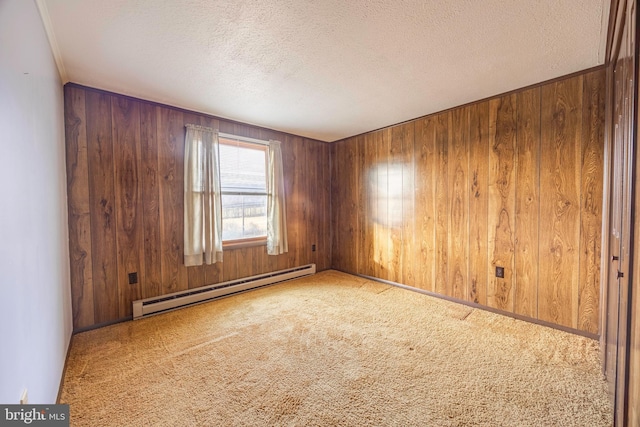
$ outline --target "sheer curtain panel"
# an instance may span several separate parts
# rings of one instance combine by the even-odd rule
[[[184,262],[185,266],[193,266],[221,262],[223,257],[222,246],[222,213],[219,164],[218,130],[196,125],[186,125],[184,168]]]
[[[286,223],[286,212],[282,156],[280,142],[278,141],[270,140],[268,154],[268,190],[267,213],[267,253],[270,255],[276,255],[288,252],[287,232]]]

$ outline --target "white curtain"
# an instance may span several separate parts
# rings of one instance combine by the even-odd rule
[[[267,253],[270,255],[276,255],[288,252],[288,243],[287,238],[285,196],[283,173],[282,153],[279,141],[270,140],[268,154],[268,186],[267,219]]]
[[[222,260],[222,212],[220,182],[218,130],[196,125],[186,125],[184,168],[184,262],[185,266],[191,266],[216,263]]]

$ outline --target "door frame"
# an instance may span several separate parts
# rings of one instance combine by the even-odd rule
[[[629,413],[629,387],[632,316],[630,305],[633,300],[633,287],[634,254],[636,211],[635,189],[636,168],[638,109],[638,47],[637,0],[611,0],[606,59],[606,108],[603,185],[603,217],[601,274],[600,345],[603,374],[607,375],[614,411],[614,426],[627,426]],[[620,185],[621,206],[620,219],[621,229],[619,263],[612,264],[611,228],[616,220],[612,211],[615,196],[614,185]],[[622,158],[616,156],[616,130],[615,125],[619,120],[622,134]],[[620,167],[623,179],[620,184],[613,182]],[[618,309],[611,319],[608,307],[614,303]],[[622,90],[622,105],[616,105],[618,90]],[[608,357],[611,345],[615,345],[615,354],[613,358]],[[625,57],[630,58],[631,64],[624,64]],[[617,68],[622,76],[614,74]],[[620,279],[618,271],[625,275]],[[617,301],[610,300],[617,297]]]

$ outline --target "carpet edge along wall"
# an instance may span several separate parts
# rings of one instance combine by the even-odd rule
[[[598,357],[598,341],[522,321],[328,269],[320,273],[197,306],[74,335],[60,402],[70,404],[72,426],[298,426],[570,426],[611,427],[612,412]]]
[[[590,333],[598,333],[599,315],[604,139],[605,69],[597,69],[418,119],[340,141],[331,145],[332,173],[332,266],[342,271],[388,280]],[[496,278],[496,267],[504,267],[504,278]]]

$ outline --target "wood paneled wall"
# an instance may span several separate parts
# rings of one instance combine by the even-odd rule
[[[605,72],[600,69],[451,110],[332,144],[332,220],[333,234],[332,265],[336,269],[392,281],[594,334],[598,333],[604,122]],[[504,268],[504,278],[496,278],[497,266]]]
[[[640,200],[640,155],[636,150],[635,155],[635,182],[634,186],[635,198],[634,239],[633,243],[634,247],[634,254],[632,276],[633,281],[631,287],[632,290],[628,304],[630,320],[629,331],[629,359],[627,362],[629,366],[629,371],[628,376],[625,380],[629,386],[627,408],[628,426],[640,426],[640,243]],[[636,143],[636,147],[640,147],[640,144]],[[635,90],[640,91],[636,85]],[[640,137],[636,134],[636,138]],[[635,126],[638,126],[637,121]]]
[[[65,108],[70,249],[74,329],[82,328],[131,316],[134,300],[311,263],[321,270],[329,268],[331,259],[329,145],[320,142],[104,92],[70,84],[65,87]],[[277,256],[268,256],[264,246],[225,250],[223,263],[207,266],[186,268],[183,263],[183,161],[185,126],[188,122],[218,128],[222,132],[260,139],[276,139],[282,142],[287,206],[289,253]],[[128,273],[138,272],[138,284],[129,285]]]

